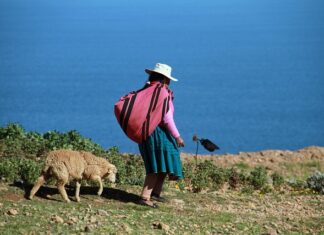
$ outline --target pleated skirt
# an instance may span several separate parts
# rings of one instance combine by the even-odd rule
[[[181,164],[180,153],[175,138],[165,129],[158,126],[155,130],[143,143],[139,144],[139,149],[143,159],[145,166],[146,174],[157,173],[166,173],[169,175],[169,179],[174,180],[183,179],[182,162]]]

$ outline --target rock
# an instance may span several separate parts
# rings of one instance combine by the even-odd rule
[[[87,225],[84,230],[86,233],[92,232],[93,228],[91,225]]]
[[[67,224],[72,225],[78,222],[78,219],[75,217],[70,217],[68,221],[67,220]]]
[[[92,216],[90,218],[90,222],[93,223],[95,223],[97,221],[96,217]]]
[[[0,187],[0,191],[8,191],[8,188],[6,186],[2,185]]]
[[[100,209],[99,209],[97,213],[98,215],[103,216],[109,216],[109,213],[107,211]]]
[[[152,225],[154,229],[158,229],[162,230],[166,232],[168,232],[170,229],[169,225],[165,224],[161,222],[154,222]]]
[[[256,207],[255,203],[249,202],[248,205],[249,208],[253,210],[257,209],[256,208]]]
[[[54,221],[56,223],[64,223],[63,217],[62,219],[60,216],[56,215],[53,217],[52,216],[52,221]]]
[[[127,233],[132,233],[133,230],[129,227],[130,226],[124,223],[121,225],[121,226],[123,230]]]
[[[276,229],[272,228],[268,228],[267,233],[267,235],[277,235],[277,233]]]
[[[9,215],[10,215],[14,216],[18,214],[18,210],[14,209],[10,209],[7,213]]]
[[[28,212],[24,212],[23,215],[28,216],[32,215]]]
[[[174,206],[176,208],[182,210],[184,208],[185,202],[183,200],[179,199],[172,199],[170,202],[170,204]]]

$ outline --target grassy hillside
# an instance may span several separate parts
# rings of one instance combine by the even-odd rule
[[[152,209],[137,205],[144,177],[144,167],[140,156],[120,153],[116,147],[105,149],[74,131],[63,133],[51,131],[45,133],[27,132],[20,125],[10,124],[0,129],[0,234],[180,234],[324,234],[324,198],[318,186],[322,183],[324,189],[324,175],[319,173],[311,178],[315,171],[324,172],[324,149],[320,147],[312,147],[294,152],[286,151],[266,151],[255,153],[241,153],[237,155],[207,156],[199,156],[197,164],[193,155],[182,154],[184,165],[185,180],[175,183],[168,182],[165,186],[164,194],[168,199],[168,203],[159,203],[159,209]],[[73,183],[66,188],[72,202],[64,203],[52,181],[41,188],[33,201],[26,199],[34,181],[38,176],[47,152],[59,148],[90,151],[113,162],[118,167],[117,186],[113,188],[106,183],[102,197],[96,195],[97,187],[90,182],[84,182],[81,188],[81,203],[74,201],[74,190]]]

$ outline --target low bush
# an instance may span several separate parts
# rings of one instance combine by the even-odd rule
[[[287,182],[287,183],[293,190],[300,191],[306,188],[307,186],[306,182],[303,181],[299,179],[291,178],[293,179],[289,179]]]
[[[228,174],[228,182],[231,187],[232,188],[236,189],[245,184],[247,180],[247,176],[241,171],[240,171],[236,168],[232,167],[234,168],[229,169]]]
[[[44,143],[44,150],[46,151],[58,149],[62,149],[81,150],[91,152],[96,155],[100,155],[104,154],[105,150],[99,145],[93,142],[91,139],[85,138],[78,132],[74,130],[65,133],[61,133],[57,131],[49,131],[44,134],[43,133]]]
[[[189,188],[194,192],[199,192],[203,190],[210,189],[218,189],[223,186],[223,185],[227,180],[227,171],[214,165],[211,161],[203,161],[196,165],[191,162],[184,163],[184,175],[186,179],[185,182],[188,188]]]
[[[194,170],[191,180],[192,190],[195,192],[199,192],[203,190],[204,189],[211,188],[212,186],[211,174],[213,171],[213,169],[211,169],[215,166],[209,161],[205,161],[200,163],[199,163]]]
[[[260,193],[265,194],[272,192],[274,189],[272,185],[270,184],[266,184],[260,189]]]
[[[284,183],[285,182],[284,177],[279,174],[280,173],[274,172],[271,176],[273,186],[276,188],[280,188]]]
[[[253,189],[260,189],[266,185],[268,181],[267,171],[266,171],[265,167],[261,166],[259,166],[255,168],[250,172],[250,175],[248,179],[249,183],[255,188]]]
[[[136,185],[142,185],[144,184],[145,174],[145,169],[144,164],[140,156],[131,154],[132,155],[128,155],[124,158],[126,159],[125,168],[125,173],[126,171],[124,182],[125,184]]]
[[[133,185],[143,185],[145,174],[145,169],[143,161],[140,155],[126,154],[121,154],[117,147],[112,147],[106,150],[74,130],[63,133],[56,131],[49,131],[43,134],[35,132],[26,132],[22,126],[18,124],[9,124],[4,127],[0,127],[0,177],[2,181],[11,182],[17,180],[21,180],[26,183],[34,183],[37,178],[40,174],[45,156],[48,151],[59,149],[81,150],[91,152],[96,155],[106,158],[118,168],[116,183],[120,184]],[[268,193],[286,183],[296,190],[304,189],[306,186],[320,193],[324,193],[324,173],[318,173],[312,176],[307,179],[307,185],[302,181],[295,180],[285,181],[283,177],[277,173],[268,176],[266,169],[261,166],[252,169],[244,163],[240,163],[229,169],[218,167],[210,160],[206,160],[196,164],[192,161],[187,161],[183,163],[184,180],[179,181],[175,183],[167,183],[166,186],[175,187],[182,190],[188,190],[194,192],[198,192],[206,190],[218,190],[226,183],[233,189],[241,189],[241,192],[248,193],[254,190],[260,190],[261,193]]]
[[[324,173],[318,172],[316,172],[316,173],[309,177],[306,182],[307,182],[308,189],[309,188],[321,194],[324,194]]]
[[[11,182],[17,179],[19,168],[19,159],[7,158],[9,159],[1,159],[0,164],[0,176],[1,180],[7,182]]]
[[[0,178],[4,181],[9,182],[18,181],[22,181],[27,184],[33,184],[39,176],[40,174],[41,169],[43,165],[41,162],[37,162],[33,160],[20,158],[8,158],[1,161],[0,162]]]
[[[47,152],[52,150],[61,149],[81,150],[91,152],[97,155],[101,155],[105,153],[105,150],[99,145],[95,143],[90,139],[84,137],[78,132],[74,130],[65,133],[61,133],[57,131],[49,131],[43,134],[35,132],[26,132],[22,126],[18,124],[8,124],[7,126],[0,128],[1,157],[17,157],[33,158],[45,156]]]
[[[248,194],[252,194],[254,191],[254,187],[251,185],[244,185],[241,189],[241,193]]]
[[[40,173],[42,169],[44,164],[41,162],[37,162],[33,160],[27,159],[25,159],[20,161],[20,169],[19,167],[18,175],[21,180],[27,184],[34,184],[37,179],[40,175]]]

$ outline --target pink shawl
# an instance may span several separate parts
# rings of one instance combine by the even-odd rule
[[[127,136],[131,139],[137,143],[141,143],[148,138],[161,122],[168,111],[173,97],[172,91],[166,86],[162,84],[157,82],[153,82],[144,88],[140,90],[130,93],[125,96],[121,97],[119,101],[115,105],[115,115],[119,124]]]

